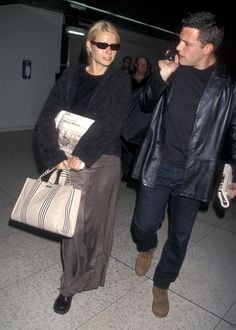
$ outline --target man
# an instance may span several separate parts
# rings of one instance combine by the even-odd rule
[[[137,184],[137,180],[133,180],[131,177],[131,172],[134,159],[139,146],[142,142],[149,122],[150,121],[151,113],[143,112],[140,107],[139,100],[139,95],[144,87],[151,73],[148,72],[149,62],[148,58],[144,56],[138,56],[135,61],[134,66],[134,71],[131,75],[132,94],[131,98],[129,115],[125,126],[122,133],[122,171],[123,175],[122,180],[127,182],[127,186],[130,187],[136,188]]]
[[[132,70],[131,68],[132,64],[132,60],[130,56],[125,56],[122,60],[122,70],[126,73],[131,75],[132,74]]]
[[[212,198],[214,190],[219,183],[225,159],[223,158],[224,144],[228,133],[231,139],[231,151],[232,163],[236,163],[236,86],[216,59],[215,53],[223,38],[223,28],[218,22],[216,16],[209,12],[200,12],[194,14],[190,14],[183,20],[179,43],[176,48],[177,52],[173,61],[165,60],[159,60],[159,72],[145,88],[141,96],[141,103],[146,110],[156,104],[150,124],[133,171],[133,176],[142,180],[131,227],[131,234],[139,252],[136,260],[135,269],[137,276],[143,276],[149,270],[153,253],[158,244],[157,231],[163,222],[168,205],[169,227],[168,236],[162,251],[161,257],[154,273],[153,297],[152,312],[159,317],[165,317],[169,312],[168,289],[171,283],[177,278],[185,257],[188,243],[197,213],[201,202],[209,202]],[[230,187],[232,191],[232,197],[235,196],[235,183]],[[235,182],[235,165],[233,170]]]
[[[134,87],[138,87],[141,85],[143,85],[150,73],[148,70],[149,68],[149,61],[147,57],[143,56],[138,56],[135,61],[134,66],[134,72],[132,76],[133,84]]]

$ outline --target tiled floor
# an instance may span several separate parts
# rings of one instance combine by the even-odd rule
[[[0,133],[0,259],[0,288],[1,292],[0,307],[0,330],[32,330],[36,329],[49,330],[72,329],[95,330],[139,330],[170,329],[191,330],[195,329],[204,330],[221,330],[236,329],[236,200],[226,214],[217,214],[211,205],[207,210],[199,213],[189,246],[188,253],[179,278],[170,288],[170,313],[166,319],[157,319],[151,312],[152,294],[152,277],[156,263],[160,255],[161,246],[165,240],[167,225],[163,226],[160,233],[160,246],[157,250],[152,266],[146,277],[140,278],[135,275],[134,266],[136,250],[129,233],[130,222],[135,201],[135,193],[132,189],[128,189],[124,183],[121,184],[113,248],[106,280],[106,284],[104,288],[75,295],[69,313],[63,316],[54,313],[52,307],[58,292],[61,270],[59,242],[55,240],[9,225],[9,216],[26,176],[37,177],[38,174],[32,151],[32,132]]]

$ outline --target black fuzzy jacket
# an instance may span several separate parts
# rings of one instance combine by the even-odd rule
[[[89,167],[100,158],[104,154],[120,156],[120,134],[127,117],[131,93],[130,78],[121,70],[115,68],[111,65],[102,78],[94,94],[91,98],[85,116],[94,119],[95,121],[81,139],[73,151],[73,155],[78,157]],[[81,73],[86,68],[68,68],[63,73],[59,80],[55,84],[44,106],[36,127],[36,135],[41,161],[47,168],[51,168],[67,158],[64,152],[59,149],[58,140],[58,133],[55,127],[55,118],[61,110],[65,110],[70,111],[72,106]],[[73,109],[74,113],[80,114],[79,109]]]

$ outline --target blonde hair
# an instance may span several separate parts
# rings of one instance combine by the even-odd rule
[[[112,33],[116,36],[117,42],[118,43],[120,43],[120,37],[119,33],[117,29],[111,22],[103,20],[102,20],[95,22],[90,28],[87,33],[86,41],[94,41],[96,37],[96,35],[100,32],[108,32]],[[91,60],[91,55],[88,49],[87,48],[88,62],[88,64]]]
[[[96,37],[97,33],[102,32],[109,32],[115,34],[115,35],[117,39],[117,43],[120,43],[120,38],[119,33],[117,29],[112,23],[107,21],[102,20],[94,23],[90,28],[87,34],[87,41],[94,41]]]

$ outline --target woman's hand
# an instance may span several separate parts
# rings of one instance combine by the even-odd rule
[[[68,160],[64,160],[64,161],[56,165],[56,169],[60,170],[69,169],[70,169],[68,164]]]
[[[84,168],[85,166],[84,162],[83,162],[77,157],[73,156],[67,160],[64,161],[56,165],[56,169],[61,170],[67,169],[69,170],[78,171]]]
[[[83,164],[84,164],[78,157],[74,156],[73,155],[70,159],[69,157],[68,164],[68,165],[71,170],[78,171],[84,167]]]

